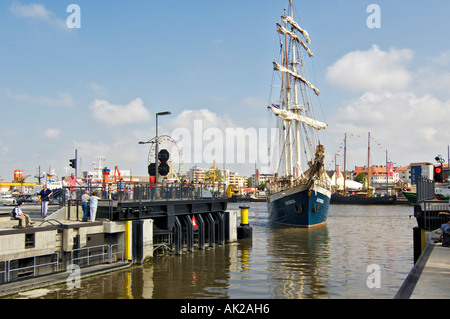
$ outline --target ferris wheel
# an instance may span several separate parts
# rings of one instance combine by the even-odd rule
[[[158,152],[161,156],[162,153],[167,154],[167,163],[169,166],[170,170],[166,177],[169,179],[179,179],[183,172],[182,150],[174,139],[168,135],[162,135],[158,137]],[[148,161],[147,165],[150,165],[151,163],[155,163],[156,141],[156,137],[149,141],[152,145],[149,152],[148,157]]]

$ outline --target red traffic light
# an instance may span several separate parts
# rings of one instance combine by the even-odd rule
[[[435,167],[435,173],[440,174],[442,171],[441,167]]]

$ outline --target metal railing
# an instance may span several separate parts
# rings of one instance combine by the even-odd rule
[[[0,265],[2,265],[1,269],[4,269],[0,271],[0,276],[3,275],[3,280],[1,281],[2,283],[6,282],[7,278],[7,262],[5,261],[0,261]]]
[[[38,268],[46,266],[56,266],[56,272],[60,271],[59,270],[59,254],[56,252],[51,254],[39,255],[30,257],[18,258],[12,259],[8,261],[7,277],[7,281],[10,281],[12,272],[25,271],[23,270],[32,269],[33,271],[33,277],[36,277]],[[32,262],[33,261],[31,266],[27,266],[15,268],[11,268],[11,262],[23,260],[27,260],[25,259],[32,259]],[[56,261],[50,262],[41,263],[37,263],[37,259],[41,257],[50,257],[52,256],[56,256]]]
[[[423,177],[417,177],[417,199],[415,209],[415,216],[420,227],[427,230],[434,230],[439,228],[450,220],[449,201],[436,200],[435,195],[435,185],[434,181]]]
[[[75,249],[71,250],[71,264],[76,264],[81,267],[85,266],[89,266],[92,264],[92,260],[94,260],[94,264],[99,264],[98,260],[101,259],[101,263],[105,263],[105,256],[107,259],[108,263],[111,263],[110,254],[110,245],[99,245],[97,246],[87,247]],[[85,264],[82,263],[85,262]]]
[[[12,282],[11,273],[21,271],[32,270],[33,277],[38,276],[38,268],[46,266],[52,266],[56,269],[50,273],[59,272],[59,256],[58,251],[54,253],[20,258],[11,259],[7,261],[0,261],[0,283]],[[71,253],[71,264],[76,264],[81,267],[86,266],[91,266],[94,264],[99,264],[99,262],[112,264],[115,261],[124,260],[124,244],[114,244],[112,245],[102,245],[77,249],[74,249]],[[21,261],[22,260],[32,260],[32,265],[13,268],[11,264],[17,261]],[[46,262],[38,262],[39,259],[44,257],[53,259],[56,261]],[[97,249],[102,251],[100,253],[96,252],[92,255],[92,251]],[[118,255],[121,257],[116,260],[113,258]],[[84,259],[86,264],[84,266],[83,264]],[[2,275],[4,280],[1,280]]]
[[[110,245],[104,244],[106,245],[101,245],[76,249],[71,250],[71,264],[76,264],[81,267],[85,267],[90,266],[93,264],[100,264],[107,263],[111,264],[113,261],[113,256],[120,255],[123,262],[124,256],[124,244],[116,244]],[[114,251],[116,247],[121,248]]]
[[[78,186],[64,187],[59,199],[62,207],[71,201],[80,201],[86,190],[90,196],[95,191],[97,196],[103,200],[131,201],[150,200],[192,199],[213,198],[222,198],[226,197],[226,190],[225,185],[192,184],[176,183],[157,185],[159,186],[152,186],[148,184],[142,184],[134,183],[132,184],[126,184],[126,188],[122,189],[115,184],[103,187],[97,186]]]
[[[417,201],[416,202],[418,203],[422,201],[435,199],[435,185],[434,181],[421,176],[418,176],[416,179],[417,192],[416,190]]]
[[[442,224],[447,223],[450,219],[450,215],[446,215],[449,213],[449,205],[447,201],[429,200],[431,201],[422,201],[421,206],[422,207],[421,211],[416,211],[415,214],[416,219],[421,219],[420,225],[423,229],[430,230],[434,230],[440,228]]]

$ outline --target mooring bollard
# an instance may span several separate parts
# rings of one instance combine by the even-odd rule
[[[249,226],[249,222],[248,215],[249,206],[239,206],[239,207],[241,211],[241,222],[240,226],[237,227],[237,235],[238,239],[252,238],[252,227]]]

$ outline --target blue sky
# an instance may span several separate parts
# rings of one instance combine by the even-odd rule
[[[155,112],[171,111],[172,115],[160,118],[159,132],[169,134],[182,126],[193,132],[193,120],[202,120],[203,129],[210,127],[224,130],[228,127],[261,128],[267,125],[267,106],[272,76],[272,62],[277,54],[279,39],[274,27],[288,1],[272,0],[111,1],[49,1],[5,0],[0,3],[0,159],[0,180],[10,181],[16,168],[34,176],[39,165],[45,172],[50,166],[60,177],[66,174],[69,161],[77,148],[82,170],[90,170],[98,155],[103,155],[109,168],[131,169],[134,175],[146,175],[148,145],[138,145],[138,141],[151,139],[155,134]],[[310,80],[321,90],[320,105],[329,128],[323,138],[327,151],[327,168],[334,168],[334,154],[343,154],[341,147],[345,132],[350,134],[348,167],[367,163],[367,133],[372,135],[372,163],[383,165],[387,149],[391,160],[400,166],[419,161],[434,162],[434,157],[441,152],[446,158],[450,135],[447,122],[450,117],[450,46],[448,42],[450,2],[444,0],[426,1],[398,1],[325,0],[321,1],[296,1],[297,20],[310,34],[314,53],[314,74]],[[381,10],[381,28],[369,29],[367,7],[374,2]],[[65,9],[73,3],[80,7],[81,28],[67,29],[66,19],[72,14]],[[255,163],[226,166],[245,175],[252,174]],[[193,164],[185,159],[185,171]]]

